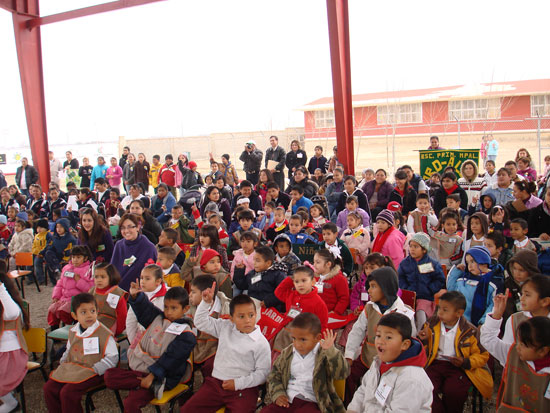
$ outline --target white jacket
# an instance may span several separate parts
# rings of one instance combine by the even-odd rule
[[[421,412],[431,412],[433,386],[429,378],[422,367],[414,366],[408,366],[392,367],[380,377],[380,360],[377,356],[373,361],[371,366],[362,378],[361,386],[357,390],[351,402],[347,408],[347,412],[364,413],[377,412],[375,413],[404,412],[418,413]],[[391,388],[383,406],[380,404],[375,396],[376,391],[380,384],[381,380]]]
[[[31,228],[27,228],[20,232],[14,232],[14,233],[8,247],[9,254],[12,256],[19,252],[32,252],[32,246],[34,238],[33,230]]]
[[[358,357],[361,351],[361,345],[365,338],[366,337],[368,322],[365,311],[362,311],[359,317],[348,336],[344,354],[346,358],[354,360]],[[412,332],[412,336],[416,337],[416,329],[414,315],[416,313],[404,304],[400,297],[397,297],[397,299],[390,308],[385,311],[383,315],[396,311],[405,315],[411,320]],[[369,301],[365,306],[373,306],[375,310],[381,313],[380,309],[376,303]]]

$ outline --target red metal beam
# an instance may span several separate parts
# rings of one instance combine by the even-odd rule
[[[15,12],[23,14],[30,14],[29,10],[29,6],[27,0],[0,0],[0,7],[7,10],[11,12]],[[38,17],[38,14],[34,14],[33,17]]]
[[[119,0],[113,2],[101,4],[79,9],[69,11],[47,16],[34,18],[28,21],[27,26],[30,30],[43,25],[73,19],[116,10],[162,1],[166,0]]]
[[[50,179],[50,174],[46,120],[44,86],[42,66],[41,35],[39,29],[31,31],[27,29],[27,22],[33,18],[14,11],[13,19],[15,38],[27,123],[33,162],[39,173],[41,186],[47,190]],[[39,0],[25,0],[26,12],[33,15],[39,15]]]
[[[333,86],[333,95],[337,141],[339,161],[344,165],[346,174],[355,175],[354,167],[353,116],[351,85],[350,51],[349,32],[348,0],[327,0],[327,10]]]

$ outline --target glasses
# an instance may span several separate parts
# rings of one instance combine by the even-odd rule
[[[121,231],[125,231],[137,228],[136,224],[131,226],[127,226],[121,227],[120,228]]]

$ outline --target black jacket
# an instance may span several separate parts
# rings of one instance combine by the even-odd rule
[[[389,202],[395,201],[399,203],[402,207],[402,215],[405,216],[416,208],[416,202],[417,194],[415,190],[410,186],[408,190],[403,197],[398,193],[394,187],[393,191],[390,194]]]
[[[180,160],[177,166],[182,174],[182,180],[181,187],[188,190],[192,187],[198,185],[203,185],[203,181],[200,173],[194,171],[187,167],[184,167]]]
[[[251,152],[245,151],[242,152],[239,158],[244,164],[242,169],[247,173],[251,174],[255,173],[259,173],[261,167],[261,163],[263,156],[263,152],[257,149],[256,149]]]
[[[37,171],[33,166],[29,165],[25,168],[25,174],[26,172],[25,178],[27,189],[28,190],[30,186],[30,185],[38,183],[39,179],[39,176]],[[21,166],[17,168],[16,173],[16,184],[19,188],[20,187],[20,183],[21,177],[23,171],[23,167]]]
[[[288,169],[289,179],[292,175],[292,168],[297,168],[300,166],[305,166],[307,161],[307,155],[305,151],[301,149],[295,152],[290,150],[286,155],[285,164]]]
[[[286,211],[287,210],[289,205],[290,205],[291,199],[289,195],[281,190],[279,192],[279,196],[276,200],[272,199],[273,202],[275,202],[276,206],[282,206],[285,210]]]
[[[251,195],[248,197],[250,202],[249,204],[249,208],[254,211],[255,214],[257,214],[259,210],[262,210],[262,201],[258,193],[254,190],[252,190]],[[238,197],[234,197],[233,201],[232,210],[234,210],[237,206],[237,201],[245,196],[241,195],[236,196]]]
[[[276,288],[286,277],[286,272],[282,270],[276,265],[271,267],[267,270],[261,273],[260,279],[256,281],[255,277],[259,274],[254,270],[250,271],[245,276],[245,268],[235,268],[233,282],[240,290],[248,290],[248,295],[265,303],[265,307],[275,307],[279,312],[284,313],[285,311],[285,304],[278,299],[275,295],[274,292]]]
[[[539,237],[542,233],[546,233],[550,234],[550,216],[544,211],[543,207],[544,203],[530,210],[528,225],[528,234],[529,238],[535,238]]]
[[[319,189],[318,185],[314,182],[307,178],[304,179],[298,183],[294,181],[294,178],[292,178],[289,183],[289,185],[286,190],[287,193],[290,193],[291,189],[296,186],[301,186],[304,191],[304,197],[311,199],[315,195],[317,195]]]
[[[352,195],[357,197],[358,201],[358,206],[365,211],[368,212],[370,211],[368,203],[367,197],[364,192],[360,188],[356,188]],[[344,190],[340,195],[336,209],[337,213],[338,213],[345,209],[347,199],[349,195]],[[369,215],[370,217],[370,212]]]
[[[308,169],[309,173],[313,175],[315,172],[315,170],[319,168],[323,173],[324,175],[326,172],[326,168],[327,158],[323,156],[316,158],[314,155],[310,160],[308,165]]]
[[[265,167],[267,168],[269,159],[278,162],[275,168],[277,172],[282,172],[284,168],[285,164],[286,154],[285,150],[280,146],[277,146],[274,150],[271,146],[266,150],[265,163]]]
[[[181,333],[169,344],[166,350],[148,369],[155,377],[155,379],[166,379],[166,390],[170,390],[176,386],[184,376],[188,368],[191,368],[187,361],[196,343],[196,336],[189,330]],[[158,317],[164,318],[164,312],[152,304],[144,293],[139,293],[134,300],[130,295],[128,301],[136,316],[139,323],[146,328]],[[192,325],[192,321],[185,317],[175,321],[175,323]]]
[[[439,218],[440,211],[444,208],[446,208],[446,199],[448,195],[443,187],[436,190],[434,194],[433,203],[433,208],[435,213]],[[468,197],[465,191],[460,186],[456,186],[458,187],[451,193],[455,193],[459,194],[461,200],[460,205],[461,209],[467,210],[468,206]]]

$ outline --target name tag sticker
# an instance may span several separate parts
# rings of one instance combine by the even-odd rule
[[[126,266],[130,266],[135,262],[137,258],[136,257],[132,255],[132,256],[124,260],[123,265]]]
[[[261,279],[261,275],[257,275],[251,278],[251,284],[254,284],[260,281]]]
[[[320,294],[323,293],[324,288],[324,284],[323,282],[319,282],[315,284],[316,288],[317,288],[317,292]]]
[[[375,392],[375,397],[378,402],[383,406],[384,406],[389,395],[392,389],[392,387],[388,385],[383,381],[382,380]]]
[[[452,243],[456,243],[458,241],[454,238],[449,238],[448,241]]]
[[[430,262],[419,265],[418,264],[419,272],[423,274],[433,272],[434,270],[432,263],[431,264]]]
[[[70,278],[74,278],[75,274],[74,272],[66,271],[64,274],[65,277]]]
[[[121,297],[115,294],[109,293],[107,296],[107,297],[106,301],[111,308],[116,309],[120,298]]]
[[[88,355],[99,354],[99,338],[97,337],[88,337],[83,339],[83,349],[84,355]]]
[[[300,310],[295,308],[292,308],[288,311],[287,316],[294,319],[296,317],[300,314],[301,314],[301,312]]]
[[[166,330],[166,333],[177,335],[181,334],[185,329],[185,324],[175,323],[171,323]]]
[[[301,158],[299,159],[303,158],[303,154],[302,153],[298,153],[297,156],[297,158]]]
[[[369,301],[369,296],[368,292],[362,292],[361,295],[361,301]]]
[[[97,251],[97,252],[101,252],[105,250],[105,245],[101,244],[99,246],[98,244]]]

